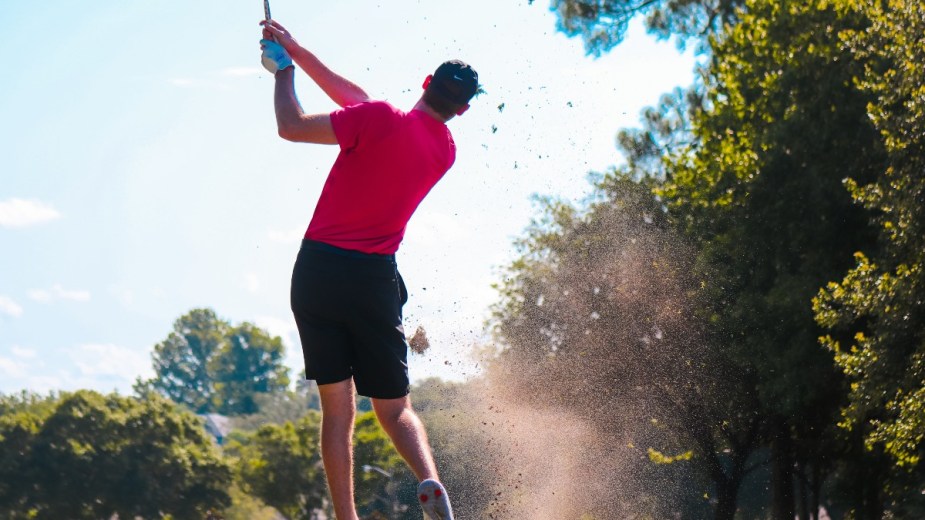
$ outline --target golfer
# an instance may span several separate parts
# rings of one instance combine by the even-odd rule
[[[424,511],[433,520],[453,519],[448,494],[440,482],[424,426],[413,410],[408,394],[407,344],[402,325],[402,308],[408,296],[394,259],[409,219],[424,197],[455,162],[455,143],[445,123],[468,109],[468,103],[479,89],[477,73],[462,61],[447,61],[423,81],[423,95],[408,113],[385,102],[371,100],[363,89],[330,70],[275,21],[264,21],[261,44],[263,65],[276,76],[274,101],[279,135],[290,141],[338,145],[341,149],[326,181],[300,249],[292,275],[291,304],[302,343],[307,377],[318,383],[322,409],[321,446],[323,462],[337,519],[358,520],[354,502],[352,436],[355,417],[355,392],[369,397],[382,427],[419,480],[418,497]],[[342,109],[326,114],[304,114],[295,94],[293,61]]]

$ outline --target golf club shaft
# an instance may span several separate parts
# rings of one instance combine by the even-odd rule
[[[265,17],[266,21],[271,19],[271,15],[269,3],[269,0],[264,0],[264,5]]]

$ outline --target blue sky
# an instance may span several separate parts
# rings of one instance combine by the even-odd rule
[[[168,334],[175,319],[192,308],[207,306],[231,322],[251,321],[281,336],[288,348],[287,364],[301,372],[301,354],[287,302],[292,261],[337,148],[284,142],[276,136],[272,104],[272,77],[259,66],[260,1],[220,0],[99,1],[37,0],[0,3],[0,60],[6,69],[0,80],[0,392],[90,389],[128,393],[135,377],[151,375],[150,352]],[[477,68],[486,91],[466,115],[449,123],[458,144],[457,164],[416,211],[398,256],[411,298],[406,310],[406,331],[423,323],[433,344],[428,354],[411,358],[411,377],[462,378],[478,372],[469,352],[481,333],[500,268],[513,258],[512,243],[534,215],[529,196],[536,193],[575,199],[588,192],[587,174],[620,163],[613,139],[619,128],[637,126],[640,110],[674,87],[690,84],[695,57],[647,35],[637,23],[624,45],[600,59],[585,57],[581,43],[555,32],[555,17],[544,2],[480,0],[465,3],[417,0],[312,2],[305,0],[273,0],[273,15],[327,64],[377,97],[409,110],[419,95],[422,81],[444,59],[461,58]],[[336,107],[303,76],[296,82],[306,112],[328,112]]]

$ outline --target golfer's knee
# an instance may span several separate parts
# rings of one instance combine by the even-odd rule
[[[409,417],[415,415],[411,407],[410,400],[405,399],[387,400],[373,400],[373,407],[379,422],[385,426],[399,424],[403,418]]]

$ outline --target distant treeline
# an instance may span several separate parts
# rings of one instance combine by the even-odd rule
[[[294,391],[288,389],[288,369],[282,363],[282,340],[250,324],[233,327],[209,309],[196,309],[178,319],[166,340],[155,346],[152,358],[156,376],[135,385],[136,396],[104,395],[89,390],[40,396],[28,392],[0,397],[0,518],[11,519],[217,519],[236,520],[311,519],[322,513],[332,517],[318,446],[320,419],[317,390],[301,381]],[[378,425],[367,401],[361,401],[355,434],[359,507],[367,515],[379,510],[407,511],[415,502],[413,478]],[[207,413],[229,422],[227,431],[211,431],[206,428]],[[409,491],[399,498],[399,482],[409,482]]]

